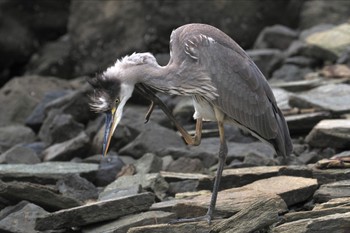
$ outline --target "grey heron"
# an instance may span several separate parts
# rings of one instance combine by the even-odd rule
[[[218,155],[219,160],[210,203],[206,215],[195,218],[178,220],[181,222],[202,220],[211,221],[216,203],[219,185],[228,151],[225,138],[224,123],[233,124],[249,132],[259,139],[271,145],[275,148],[277,155],[288,156],[293,150],[288,128],[283,115],[277,105],[272,91],[266,79],[254,63],[237,43],[227,35],[215,27],[203,24],[189,24],[180,27],[173,31],[170,38],[170,60],[166,66],[160,66],[151,53],[135,53],[119,60],[100,75],[89,81],[94,88],[90,106],[94,111],[107,113],[103,149],[103,154],[106,154],[113,134],[122,117],[123,109],[127,101],[131,97],[135,87],[153,102],[160,105],[162,109],[175,124],[185,141],[191,145],[199,145],[201,140],[202,121],[216,121],[218,125],[220,138],[220,147]],[[193,101],[195,112],[196,128],[194,136],[190,135],[174,118],[169,110],[157,97],[150,88],[167,94],[189,96],[193,97]],[[153,109],[153,103],[145,118],[148,119]]]

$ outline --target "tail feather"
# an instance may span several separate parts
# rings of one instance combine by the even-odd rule
[[[277,155],[287,157],[285,156],[289,156],[292,152],[293,148],[288,127],[284,117],[280,109],[278,107],[274,110],[276,110],[275,115],[278,125],[278,134],[273,143],[272,144],[274,145]]]

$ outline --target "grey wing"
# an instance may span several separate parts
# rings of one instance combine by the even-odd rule
[[[229,47],[224,46],[212,39],[204,43],[193,46],[187,43],[188,47],[185,50],[195,62],[209,73],[214,86],[216,87],[219,97],[211,102],[227,115],[227,120],[232,120],[243,126],[261,139],[269,142],[273,144],[278,154],[287,155],[291,153],[292,147],[288,129],[282,113],[278,108],[273,94],[264,76],[253,62],[237,44],[233,44]]]

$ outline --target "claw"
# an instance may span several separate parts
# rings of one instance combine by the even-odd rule
[[[155,106],[154,101],[151,100],[151,103],[149,109],[146,114],[145,117],[145,123],[144,121],[145,124],[148,123],[149,120],[152,112],[153,112]]]

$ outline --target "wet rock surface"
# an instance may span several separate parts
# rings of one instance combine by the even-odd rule
[[[350,136],[350,48],[349,19],[350,4],[345,1],[329,1],[321,0],[276,2],[271,0],[186,2],[182,4],[166,1],[64,1],[58,4],[53,1],[30,0],[26,2],[16,0],[0,2],[0,51],[3,56],[0,65],[0,232],[116,232],[120,233],[211,232],[350,232]],[[216,122],[204,122],[200,147],[188,146],[162,111],[156,106],[148,123],[144,124],[149,101],[135,93],[124,109],[123,117],[111,141],[110,149],[106,158],[101,155],[105,116],[91,112],[88,104],[91,87],[86,83],[88,79],[114,63],[119,58],[133,52],[151,51],[162,65],[166,65],[169,59],[169,35],[174,28],[189,22],[209,23],[219,28],[233,38],[245,49],[271,84],[278,105],[285,116],[292,138],[294,149],[292,155],[286,158],[277,157],[273,148],[261,142],[235,126],[225,125],[228,154],[221,182],[214,219],[210,226],[206,221],[172,224],[166,224],[178,218],[197,217],[205,214],[209,204],[218,161],[219,133]],[[161,99],[168,105],[179,122],[191,133],[195,132],[193,101],[190,97],[173,97],[160,94]]]

